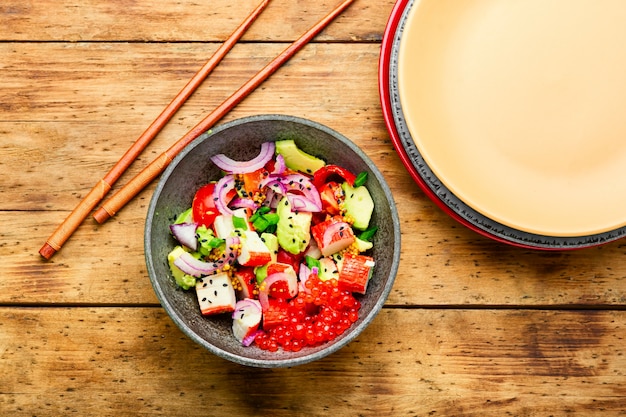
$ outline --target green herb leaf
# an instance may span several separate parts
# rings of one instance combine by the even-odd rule
[[[234,216],[232,217],[233,225],[236,229],[240,229],[247,230],[248,228],[248,226],[246,221],[244,218],[236,216]]]
[[[367,181],[368,177],[368,173],[365,171],[363,171],[359,173],[354,181],[354,187],[358,187],[364,185]]]
[[[319,260],[312,257],[308,255],[305,256],[305,261],[306,265],[310,268],[316,267],[319,269],[321,266],[321,264]]]
[[[263,217],[268,221],[268,223],[271,225],[275,225],[278,223],[279,219],[279,217],[277,213],[269,213]]]
[[[359,239],[363,240],[364,241],[370,241],[378,229],[378,227],[374,226],[364,231],[359,235]]]
[[[218,238],[214,238],[210,240],[208,244],[211,248],[217,248],[224,244],[225,244],[225,240]]]
[[[265,217],[261,216],[259,216],[254,220],[253,225],[255,229],[259,232],[262,232],[266,230],[266,229],[270,224]]]

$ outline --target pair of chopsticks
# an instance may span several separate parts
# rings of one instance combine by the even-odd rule
[[[107,175],[103,177],[47,240],[38,253],[44,258],[49,260],[64,244],[87,216],[104,197],[115,182],[163,127],[234,45],[266,7],[270,0],[264,0],[257,7],[232,34],[157,118],[129,149]],[[127,203],[165,170],[174,157],[179,153],[191,142],[210,128],[248,95],[313,38],[351,4],[355,0],[345,0],[289,46],[193,128],[145,168],[100,207],[93,215],[98,223],[103,223],[115,214]]]

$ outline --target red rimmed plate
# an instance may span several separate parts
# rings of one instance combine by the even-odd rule
[[[384,117],[394,145],[402,161],[419,186],[447,213],[464,225],[488,237],[518,246],[542,249],[563,249],[593,246],[623,237],[625,216],[621,217],[617,211],[586,216],[592,205],[583,206],[584,199],[575,200],[576,204],[558,198],[550,216],[561,218],[572,212],[575,223],[556,225],[548,215],[542,221],[538,215],[528,216],[525,224],[510,216],[512,210],[506,204],[516,196],[517,190],[503,200],[491,200],[497,209],[502,207],[500,215],[484,204],[484,190],[501,195],[507,188],[485,187],[477,192],[470,189],[477,181],[482,184],[486,183],[485,178],[471,178],[463,169],[472,171],[495,165],[493,171],[485,170],[490,178],[511,176],[509,165],[494,164],[494,158],[480,159],[501,144],[496,141],[476,146],[476,136],[464,135],[456,142],[443,134],[448,125],[456,123],[461,116],[466,118],[467,124],[460,123],[458,130],[465,133],[479,120],[481,106],[480,99],[474,107],[455,113],[440,102],[469,105],[458,97],[467,98],[472,90],[462,91],[463,77],[470,78],[473,64],[474,74],[484,70],[485,57],[496,60],[501,67],[505,54],[497,49],[498,43],[489,37],[489,29],[512,27],[512,22],[506,22],[507,13],[518,19],[522,16],[532,17],[539,14],[545,27],[537,29],[548,34],[547,25],[566,20],[572,24],[576,18],[563,19],[558,10],[539,12],[537,7],[546,7],[544,2],[525,2],[521,10],[512,10],[496,0],[464,2],[462,7],[445,0],[400,0],[393,9],[384,35],[379,68],[379,87]],[[576,3],[577,18],[589,20],[590,12],[596,12],[596,21],[602,20],[604,27],[599,39],[589,40],[590,32],[596,33],[598,29],[589,29],[585,40],[592,45],[595,54],[606,39],[615,38],[621,25],[606,24],[607,16],[626,9],[616,2],[610,4],[611,10],[599,10],[597,5]],[[596,153],[601,161],[614,157],[614,148],[609,152],[603,151],[608,146],[617,142],[613,137],[602,144],[586,142]],[[622,196],[611,196],[601,201],[602,192],[596,192],[596,187],[581,192],[593,196],[592,200],[620,204]],[[508,153],[537,152],[537,141],[534,148],[526,146],[523,141],[512,141]],[[526,41],[534,32],[520,38],[519,25],[507,41],[509,46],[515,38],[520,44],[515,51],[522,51]],[[546,178],[545,172],[535,186],[541,185],[548,194],[554,177]],[[485,84],[492,98],[507,99],[507,94],[496,96],[502,88]],[[464,55],[455,51],[454,46],[466,53],[480,51],[480,48],[491,48],[482,52],[482,59],[468,59],[476,54]],[[529,198],[524,197],[517,201],[523,215],[532,205]],[[563,169],[563,160],[553,164],[545,163],[551,173]],[[553,43],[568,30],[567,26],[551,32]],[[613,187],[615,183],[602,167],[604,179],[601,185]],[[616,108],[626,94],[614,94],[612,108]],[[617,80],[622,74],[613,69],[601,71]],[[575,86],[581,86],[580,77],[589,75],[585,73],[574,74]],[[583,152],[571,153],[573,159],[589,155],[588,149]],[[551,5],[562,10],[565,3],[554,1]],[[420,96],[419,91],[430,87],[429,96]],[[459,185],[459,178],[470,177],[470,182]],[[508,120],[499,124],[505,129],[513,124]],[[428,113],[430,126],[425,126],[423,116]],[[543,70],[534,73],[534,77],[545,77]],[[438,125],[431,120],[443,119],[446,123]],[[474,49],[467,47],[472,38],[475,42]],[[557,183],[560,192],[571,193]],[[504,110],[499,118],[511,117]],[[428,129],[438,134],[428,138]],[[620,22],[620,17],[614,17],[610,22]],[[626,61],[613,58],[614,62],[621,63]],[[551,77],[559,73],[552,68]],[[608,47],[604,51],[619,52]],[[450,174],[459,165],[458,173]],[[506,72],[509,77],[512,71],[510,67]],[[516,55],[508,55],[510,61]],[[515,181],[525,180],[517,176]],[[530,204],[526,209],[522,204]]]

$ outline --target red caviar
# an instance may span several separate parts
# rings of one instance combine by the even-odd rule
[[[260,349],[276,351],[279,347],[287,351],[298,351],[307,346],[316,346],[334,339],[346,331],[353,323],[357,321],[360,302],[348,291],[338,289],[336,279],[322,281],[313,273],[305,283],[306,291],[300,291],[296,297],[284,303],[284,315],[280,324],[264,330],[257,335],[254,341]]]

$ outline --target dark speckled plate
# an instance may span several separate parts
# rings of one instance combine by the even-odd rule
[[[240,119],[220,126],[198,138],[176,157],[161,177],[149,206],[145,227],[145,254],[148,271],[153,287],[163,307],[181,330],[193,340],[220,357],[245,365],[259,367],[289,367],[314,361],[335,352],[358,336],[380,311],[392,287],[397,271],[400,253],[400,224],[394,201],[382,175],[370,159],[353,143],[335,131],[314,122],[289,116],[275,115],[262,115]],[[254,346],[244,347],[232,336],[230,315],[209,318],[201,316],[194,291],[183,291],[177,287],[169,272],[166,256],[176,244],[169,233],[169,225],[176,215],[189,207],[196,190],[209,181],[218,178],[219,170],[208,158],[213,155],[223,153],[235,160],[249,160],[258,154],[261,143],[292,137],[304,151],[321,157],[330,163],[341,165],[354,172],[368,171],[369,175],[367,185],[374,200],[375,210],[371,223],[379,228],[374,240],[373,256],[376,261],[375,270],[366,294],[360,298],[362,305],[359,321],[332,343],[313,348],[305,348],[298,352],[266,352]]]

